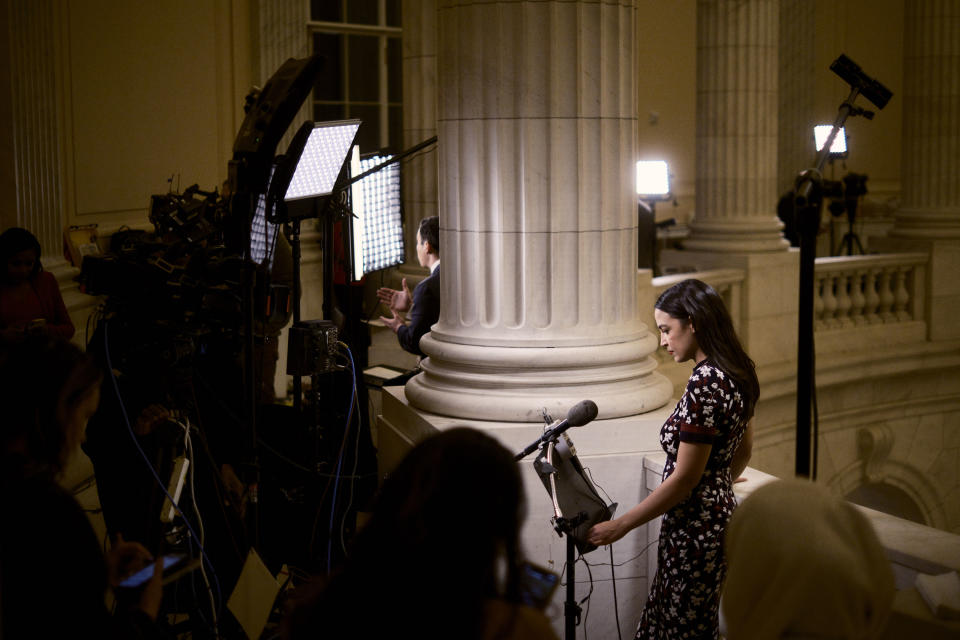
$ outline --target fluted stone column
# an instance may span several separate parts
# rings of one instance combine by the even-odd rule
[[[62,9],[58,3],[42,0],[38,2],[10,2],[8,17],[9,33],[10,115],[9,130],[12,135],[12,147],[4,152],[14,171],[15,202],[4,214],[4,225],[25,227],[33,233],[41,243],[45,266],[49,269],[57,262],[62,262],[63,231],[66,219],[61,162],[62,112],[60,107],[59,58],[61,54],[59,40],[54,37],[52,45],[50,34],[57,33],[62,19]]]
[[[885,239],[871,240],[871,247],[881,251],[922,251],[930,254],[928,292],[928,333],[931,340],[960,340],[960,324],[956,320],[960,307],[960,280],[956,277],[960,256],[960,111],[960,5],[951,0],[918,0],[905,3],[902,168],[902,205],[895,215],[894,227]]]
[[[902,182],[902,206],[897,213],[892,236],[908,238],[960,238],[960,4],[952,0],[918,0],[905,3]]]
[[[634,46],[637,16],[634,1],[502,1],[439,0],[439,126],[442,313],[439,321],[421,342],[424,372],[406,384],[406,398],[416,407],[432,413],[480,420],[537,421],[539,406],[557,414],[585,397],[596,401],[602,418],[637,414],[663,405],[672,393],[670,382],[654,371],[657,340],[640,319],[638,309],[635,147],[637,138]]]
[[[403,104],[403,140],[406,149],[437,135],[437,0],[404,0],[402,8],[403,39],[402,48]],[[402,173],[402,201],[406,219],[405,240],[407,264],[417,265],[416,250],[416,234],[420,220],[438,213],[438,153],[435,145],[405,161]]]
[[[781,194],[793,188],[796,177],[803,170],[813,165],[815,157],[815,146],[813,142],[815,79],[815,19],[816,3],[805,0],[780,0],[779,10],[778,81],[778,135],[776,155],[778,162],[776,194]]]
[[[778,0],[698,0],[697,8],[696,214],[691,223],[691,236],[684,244],[686,249],[716,252],[751,252],[784,251],[787,245],[780,233],[781,224],[776,216],[777,188]]]

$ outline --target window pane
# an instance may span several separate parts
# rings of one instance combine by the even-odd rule
[[[402,71],[401,42],[400,38],[387,38],[387,49],[388,97],[388,102],[402,102]]]
[[[314,87],[314,100],[344,101],[346,97],[342,71],[343,64],[342,59],[342,48],[343,36],[339,34],[315,33],[313,37],[313,52],[323,56],[323,63],[320,74]]]
[[[342,22],[342,0],[311,0],[310,5],[310,14],[311,20],[319,21]]]
[[[345,104],[323,104],[315,103],[313,108],[314,120],[320,122],[346,119],[345,112]]]
[[[403,145],[402,126],[402,110],[400,106],[390,106],[388,109],[389,131],[389,148],[394,153],[399,153],[404,149]],[[411,146],[421,141],[411,141]]]
[[[347,22],[357,24],[369,24],[374,25],[378,24],[378,0],[350,0],[347,4]]]
[[[397,27],[401,27],[401,0],[386,0],[386,22],[387,26]]]
[[[348,70],[350,82],[349,91],[349,101],[379,101],[379,87],[378,36],[359,36],[353,35],[348,37]]]
[[[351,104],[349,107],[349,118],[359,118],[363,121],[358,132],[356,141],[360,148],[361,152],[366,153],[379,150],[381,146],[380,139],[379,105],[361,105]]]

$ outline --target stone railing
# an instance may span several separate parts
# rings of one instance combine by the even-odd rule
[[[675,284],[690,278],[696,278],[712,286],[722,298],[730,313],[735,328],[739,331],[741,327],[740,316],[743,282],[745,278],[744,270],[737,269],[718,269],[679,274],[667,275],[653,278],[654,300],[664,291]]]
[[[842,257],[818,258],[815,265],[814,304],[814,323],[815,331],[864,327],[870,325],[925,321],[926,264],[929,258],[926,254],[905,253]]]

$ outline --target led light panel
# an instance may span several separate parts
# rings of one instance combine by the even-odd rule
[[[258,196],[250,231],[250,259],[257,264],[264,264],[264,260],[268,261],[267,266],[272,270],[274,251],[273,251],[278,225],[268,222],[266,209],[267,197],[276,166],[272,166],[265,191]]]
[[[332,192],[341,169],[347,157],[361,121],[339,121],[341,122],[318,123],[311,132],[306,142],[284,197],[286,201],[327,195]]]
[[[353,211],[356,216],[353,238],[354,246],[354,277],[358,279],[365,274],[402,263],[404,259],[404,253],[400,193],[400,171],[398,163],[393,163],[353,184]],[[352,174],[358,175],[389,160],[393,156],[385,155],[372,155],[351,164]]]
[[[668,167],[666,161],[637,161],[637,167],[636,188],[638,194],[645,195],[666,195],[670,193],[668,171]]]
[[[815,125],[814,130],[815,142],[817,151],[821,151],[834,125]],[[847,152],[845,132],[845,128],[841,127],[838,132],[831,146],[830,154],[843,154]]]

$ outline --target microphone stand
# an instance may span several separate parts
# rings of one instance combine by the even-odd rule
[[[574,518],[568,519],[558,514],[554,519],[554,527],[559,536],[566,538],[566,583],[564,608],[565,628],[564,640],[576,640],[576,626],[580,625],[582,609],[577,602],[575,590],[575,543],[572,535],[576,528],[586,520],[589,514],[581,510]],[[566,429],[549,428],[554,422],[548,414],[544,413],[543,417],[548,426],[548,430],[539,438],[514,457],[518,461],[540,446],[542,455],[548,456],[548,450],[556,444],[557,439]],[[556,506],[556,492],[554,498]]]

